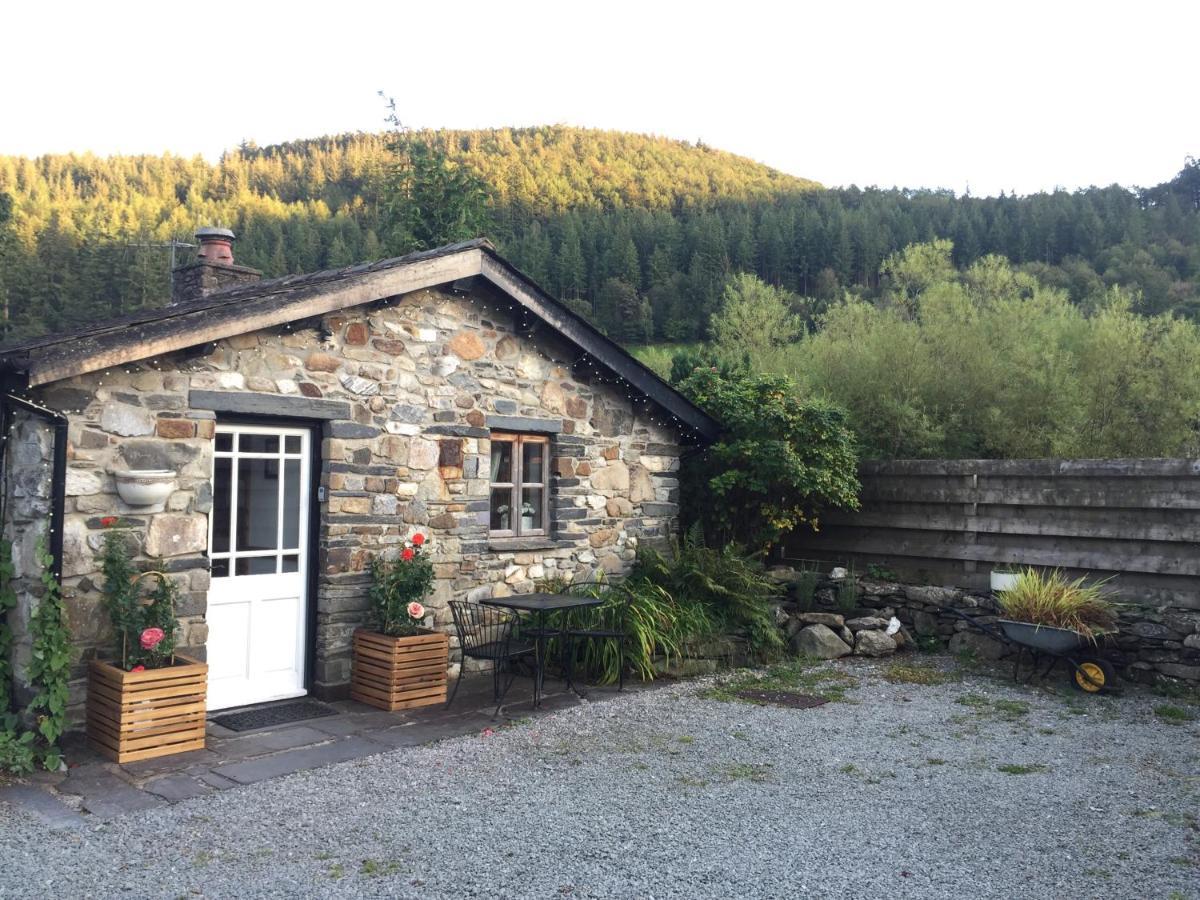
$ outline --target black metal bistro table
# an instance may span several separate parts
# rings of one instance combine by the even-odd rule
[[[480,604],[532,613],[536,616],[535,639],[535,663],[534,708],[540,706],[544,679],[547,636],[553,632],[546,625],[547,613],[598,606],[603,603],[602,598],[596,596],[543,593],[531,593],[481,600]]]

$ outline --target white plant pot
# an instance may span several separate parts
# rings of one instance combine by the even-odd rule
[[[131,506],[151,506],[161,504],[175,490],[176,474],[173,470],[127,470],[114,472],[118,493],[122,501]]]
[[[1010,590],[1015,587],[1019,577],[1019,573],[992,571],[990,574],[990,587],[993,592],[1000,592]]]

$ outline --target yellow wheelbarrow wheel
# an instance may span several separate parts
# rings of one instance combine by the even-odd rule
[[[1072,685],[1078,690],[1088,693],[1098,693],[1114,686],[1116,677],[1115,669],[1109,661],[1098,658],[1090,658],[1076,662],[1071,675]]]

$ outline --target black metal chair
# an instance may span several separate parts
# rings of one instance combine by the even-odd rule
[[[450,601],[449,606],[458,635],[461,655],[460,669],[453,689],[446,704],[447,710],[453,702],[462,679],[467,658],[491,662],[493,670],[493,697],[497,705],[497,715],[504,697],[516,676],[511,672],[502,689],[502,670],[506,664],[535,652],[534,644],[514,639],[513,633],[520,616],[511,611],[464,601]]]
[[[625,671],[625,647],[628,641],[628,619],[631,596],[628,590],[619,584],[609,584],[607,590],[619,593],[620,601],[609,615],[597,627],[571,627],[569,623],[564,631],[567,684],[574,685],[574,670],[579,642],[589,640],[607,640],[616,642],[620,658],[618,681],[618,692],[623,691]],[[568,585],[565,593],[594,591],[599,584],[595,582]]]

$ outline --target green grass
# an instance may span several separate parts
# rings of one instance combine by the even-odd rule
[[[1033,774],[1046,771],[1047,767],[1041,764],[1031,764],[1027,765],[1010,763],[997,766],[997,770],[1008,775],[1024,775]]]
[[[732,780],[748,780],[755,783],[762,783],[767,781],[770,773],[771,764],[754,764],[738,763],[726,767],[721,774]]]
[[[820,696],[830,701],[844,701],[846,691],[858,685],[858,679],[839,670],[828,668],[813,668],[820,663],[814,660],[800,658],[770,666],[764,671],[742,670],[700,694],[703,698],[724,701],[755,702],[744,700],[737,696],[739,692],[748,690],[783,691],[807,693]]]
[[[1023,701],[1003,699],[992,700],[980,694],[968,693],[954,699],[957,704],[969,707],[975,711],[976,715],[987,716],[995,716],[1010,721],[1015,721],[1027,715],[1030,709],[1029,704]]]
[[[947,764],[947,760],[941,758],[931,757],[926,760],[928,765],[935,766],[941,766]]]
[[[1181,724],[1192,721],[1194,717],[1188,710],[1181,707],[1170,704],[1162,704],[1154,708],[1155,715],[1162,721],[1172,724]]]
[[[894,664],[886,670],[883,677],[889,682],[894,683],[925,685],[934,685],[943,684],[955,680],[955,676],[932,667],[923,665]]]

